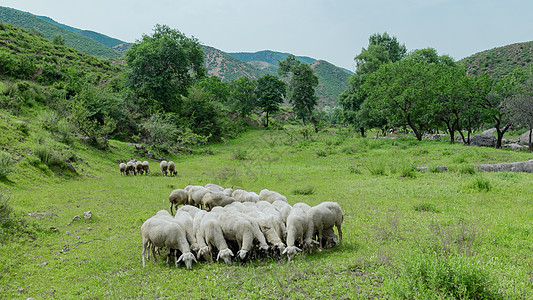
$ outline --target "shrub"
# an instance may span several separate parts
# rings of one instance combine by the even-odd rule
[[[351,165],[348,169],[350,173],[355,174],[362,174],[361,170],[355,166]]]
[[[15,171],[13,164],[13,160],[11,154],[3,151],[1,152],[0,153],[0,179],[5,179],[7,176]]]
[[[314,192],[314,187],[310,185],[303,187],[301,187],[294,189],[292,193],[295,195],[312,195]]]
[[[491,278],[490,273],[484,270],[480,264],[472,258],[461,256],[440,257],[432,254],[418,254],[408,258],[404,263],[400,271],[399,278],[393,281],[393,290],[400,298],[409,299],[440,299],[444,298],[459,299],[502,299],[503,297],[499,294],[496,282]]]
[[[433,204],[429,203],[422,203],[418,204],[413,207],[415,211],[420,212],[430,212],[435,213],[439,212]]]
[[[474,178],[472,185],[474,189],[476,189],[480,191],[487,191],[487,192],[491,191],[492,187],[490,181],[482,176],[476,176],[478,177]]]
[[[233,159],[236,160],[246,160],[248,154],[246,150],[241,149],[237,149],[234,153],[233,155]]]
[[[326,157],[328,154],[326,150],[320,149],[316,151],[317,158],[318,157]]]
[[[372,175],[386,175],[386,166],[384,162],[380,161],[372,163],[371,163],[366,166],[369,171],[371,174]]]
[[[462,174],[468,174],[472,175],[476,173],[475,167],[471,165],[461,165],[459,168],[459,173]]]

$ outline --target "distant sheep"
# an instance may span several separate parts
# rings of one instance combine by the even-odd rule
[[[119,170],[121,175],[127,175],[127,165],[124,163],[120,163],[119,166]]]
[[[160,162],[160,169],[164,176],[167,176],[168,170],[168,162],[164,160]]]
[[[259,200],[264,201],[266,201],[272,203],[277,200],[282,200],[280,201],[288,202],[286,197],[283,195],[277,192],[268,190],[269,189],[263,189],[262,191],[261,189],[259,196]]]
[[[168,164],[168,171],[170,174],[170,176],[174,176],[177,175],[176,167],[173,161],[169,161]]]
[[[210,211],[213,207],[217,206],[221,206],[223,207],[230,204],[234,202],[235,200],[234,198],[227,196],[221,193],[209,192],[207,193],[206,193],[202,199],[202,206],[205,210]]]
[[[126,174],[126,176],[127,174],[128,176],[131,171],[135,176],[136,174],[136,166],[134,161],[130,161],[125,165],[127,165]]]
[[[148,161],[143,161],[142,164],[143,171],[145,174],[149,174],[150,172],[150,165]]]
[[[135,164],[136,169],[135,169],[138,174],[142,175],[144,171],[143,166],[141,161],[137,161]]]

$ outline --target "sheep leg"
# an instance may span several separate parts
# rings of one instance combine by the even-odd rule
[[[170,202],[170,211],[171,215],[174,215],[173,210],[173,202]]]
[[[339,236],[339,245],[343,244],[342,243],[342,234],[341,225],[340,223],[336,225]]]
[[[149,246],[149,241],[147,239],[143,238],[143,242],[142,259],[142,265],[144,269],[145,266],[145,256],[146,250]]]
[[[152,242],[151,248],[152,256],[154,260],[154,263],[157,263],[158,261],[155,251],[155,246]]]
[[[320,226],[318,229],[318,235],[319,247],[320,245],[319,251],[322,251],[323,247],[323,243],[322,239],[323,235],[323,228]]]

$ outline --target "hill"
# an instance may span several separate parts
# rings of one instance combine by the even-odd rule
[[[111,38],[104,38],[104,35],[81,30],[64,25],[59,26],[58,23],[46,17],[40,17],[24,12],[10,8],[0,6],[0,21],[11,24],[42,34],[46,39],[51,40],[58,34],[65,40],[65,45],[95,56],[106,58],[116,58],[122,55],[102,43],[116,43],[114,42],[125,43],[120,41],[115,41]],[[98,39],[99,41],[94,40],[84,35],[88,35]]]
[[[253,52],[255,53],[246,52],[228,53],[229,55],[238,59],[245,62],[257,62],[259,61],[268,63],[275,66],[277,70],[278,60],[282,60],[286,59],[289,53],[285,53],[277,52],[269,50],[262,50],[264,51]],[[297,56],[295,57],[303,63],[310,64],[316,61],[316,59],[304,56]]]
[[[318,60],[311,64],[311,66],[319,79],[319,84],[316,89],[316,93],[319,98],[319,107],[331,106],[335,106],[338,100],[339,95],[349,87],[348,80],[350,74],[342,69],[324,60]]]
[[[480,52],[460,60],[466,67],[468,75],[477,75],[483,73],[487,73],[494,78],[499,78],[509,73],[514,69],[518,67],[523,68],[531,65],[533,57],[533,41],[528,42],[518,43],[495,48]]]
[[[252,65],[244,62],[231,56],[227,53],[212,47],[203,45],[202,47],[205,54],[205,66],[209,76],[216,76],[227,82],[243,77],[247,77],[254,80],[265,75],[269,74],[267,71],[259,69]]]

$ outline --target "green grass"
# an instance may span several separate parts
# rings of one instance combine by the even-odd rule
[[[379,298],[390,299],[446,298],[511,299],[533,297],[532,227],[533,211],[532,174],[514,173],[473,173],[460,171],[465,164],[519,161],[531,159],[530,153],[454,145],[405,138],[394,140],[372,140],[342,135],[332,143],[328,133],[313,134],[305,143],[298,142],[282,131],[250,131],[227,143],[207,146],[202,154],[169,156],[177,165],[178,177],[161,177],[157,162],[151,161],[151,176],[120,176],[117,161],[135,158],[134,145],[113,141],[111,150],[102,152],[76,142],[71,150],[81,159],[74,164],[79,175],[70,177],[57,170],[42,170],[26,162],[23,150],[23,133],[13,129],[8,136],[0,137],[13,143],[10,150],[19,153],[14,173],[7,175],[8,181],[0,181],[0,187],[24,233],[0,245],[0,298],[184,298],[244,298],[248,299],[311,298]],[[300,255],[292,262],[267,259],[228,267],[222,263],[196,263],[192,271],[149,262],[145,269],[141,268],[141,223],[161,209],[168,209],[168,195],[173,189],[207,182],[259,192],[263,187],[287,195],[290,205],[301,201],[313,206],[323,201],[336,201],[341,205],[344,215],[342,246],[307,255]],[[411,166],[447,166],[447,172],[425,172],[410,176]],[[41,130],[30,121],[28,142],[37,142],[34,132]],[[472,188],[479,177],[485,179],[492,188]],[[31,218],[29,212],[50,212],[58,216]],[[89,220],[72,220],[90,210],[94,217]],[[0,124],[11,129],[12,124],[4,114]],[[317,150],[330,149],[326,157],[317,157]],[[246,159],[235,159],[235,153],[246,153]],[[347,146],[356,151],[343,151]]]

